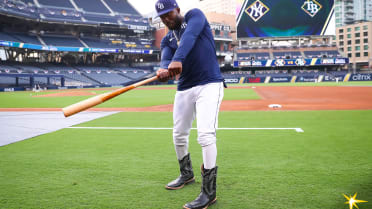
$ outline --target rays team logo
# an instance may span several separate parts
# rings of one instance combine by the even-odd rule
[[[296,63],[297,66],[304,66],[306,64],[306,60],[302,59],[296,59],[295,63]]]
[[[163,8],[164,10],[164,4],[160,3],[157,4],[158,9],[162,10]]]
[[[312,17],[313,17],[319,12],[322,7],[322,5],[315,0],[306,0],[301,8],[309,15]]]
[[[256,1],[248,7],[245,11],[248,15],[249,16],[256,22],[262,17],[269,11],[269,8],[259,0]]]

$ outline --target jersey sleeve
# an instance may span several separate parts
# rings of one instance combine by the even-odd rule
[[[160,68],[167,69],[169,64],[171,63],[173,57],[173,53],[171,48],[167,45],[168,40],[166,35],[162,40],[161,45],[161,57]]]
[[[205,16],[200,9],[193,9],[187,13],[185,17],[187,21],[187,25],[186,29],[181,38],[179,46],[174,55],[172,61],[178,61],[183,62],[183,61],[189,53],[194,46],[195,43],[198,37],[202,31],[207,21]]]

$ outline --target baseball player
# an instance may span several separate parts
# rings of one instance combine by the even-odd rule
[[[198,141],[202,148],[203,158],[203,164],[201,168],[202,180],[201,191],[199,195],[195,200],[184,205],[183,208],[190,209],[205,208],[216,202],[216,182],[217,172],[216,159],[217,155],[216,138],[216,131],[218,124],[218,118],[219,108],[224,94],[223,90],[224,88],[223,81],[217,60],[214,40],[210,26],[204,14],[198,9],[192,9],[183,16],[180,13],[180,8],[175,0],[158,0],[155,5],[156,10],[158,15],[169,30],[168,34],[162,39],[161,46],[161,65],[157,73],[158,78],[162,81],[166,81],[176,76],[180,76],[174,101],[173,118],[174,123],[173,132],[173,139],[180,168],[180,176],[166,185],[166,189],[173,190],[181,189],[186,185],[195,181],[189,151],[188,153],[189,133],[194,119],[197,118]]]

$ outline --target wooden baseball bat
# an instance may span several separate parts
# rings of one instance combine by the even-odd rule
[[[66,118],[67,117],[68,117],[75,114],[92,107],[102,103],[117,96],[130,90],[143,85],[157,80],[158,78],[159,77],[155,76],[142,81],[141,81],[125,87],[120,88],[116,90],[102,94],[96,96],[71,105],[64,108],[62,110]]]

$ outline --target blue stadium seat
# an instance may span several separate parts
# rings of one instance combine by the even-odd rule
[[[0,11],[2,11],[5,13],[11,14],[13,15],[25,17],[30,18],[38,18],[39,16],[37,10],[37,9],[34,5],[30,4],[20,1],[0,1]]]
[[[68,0],[38,0],[39,3],[44,6],[56,7],[65,8],[74,8],[70,1]]]
[[[64,77],[70,79],[67,81],[72,82],[77,81],[85,84],[92,85],[99,85],[100,83],[93,80],[83,75],[75,70],[74,68],[65,66],[56,66],[50,65],[47,67],[44,66],[49,72],[50,73],[63,75]]]
[[[67,37],[60,36],[62,37],[52,36],[42,36],[43,41],[48,45],[55,46],[61,46],[78,47],[84,47],[81,42],[77,39],[73,37]]]
[[[81,38],[82,41],[86,43],[89,47],[94,48],[118,48],[118,46],[114,45],[111,44],[111,41],[107,40],[105,40],[97,38],[83,37],[85,38]]]
[[[25,3],[26,4],[31,5],[35,5],[34,0],[20,0],[20,1]]]
[[[20,40],[13,36],[3,32],[0,32],[0,40],[5,41],[20,42]]]
[[[18,33],[14,34],[12,34],[12,36],[18,39],[22,42],[24,43],[28,43],[32,44],[41,45],[40,41],[38,39],[35,35],[30,35]]]
[[[100,13],[102,13],[109,14],[110,12],[100,0],[74,0],[77,6],[87,12]]]
[[[261,60],[268,59],[270,58],[270,54],[268,53],[238,53],[237,56],[238,56],[238,60],[251,60],[251,58],[255,59],[256,60]]]
[[[118,85],[126,83],[130,81],[132,81],[131,80],[123,76],[122,76],[116,72],[110,72],[102,71],[98,73],[98,71],[92,71],[89,73],[83,73],[84,75],[100,82],[103,84],[108,85]]]
[[[103,15],[95,14],[85,14],[84,17],[88,22],[99,23],[105,23],[114,24],[118,24],[118,17],[116,16]]]
[[[129,70],[125,69],[124,71],[123,69],[121,74],[134,80],[140,79],[141,78],[147,75],[147,73],[146,73],[142,70]]]
[[[309,58],[318,58],[322,57],[322,52],[320,51],[304,51],[305,56]]]
[[[0,76],[0,85],[2,86],[6,86],[15,85],[16,81],[16,79],[17,78],[13,77]]]
[[[110,8],[114,11],[118,13],[121,13],[135,15],[141,15],[126,1],[128,0],[105,0],[105,1]]]
[[[64,22],[77,22],[81,23],[82,21],[81,16],[82,18],[82,14],[79,12],[73,9],[69,9],[53,8],[40,8],[39,11],[43,15],[43,19],[51,20],[55,21]]]
[[[274,58],[279,59],[294,59],[302,57],[301,52],[295,51],[287,51],[285,52],[273,52],[273,54]]]

